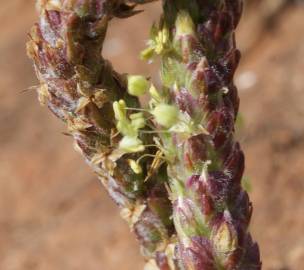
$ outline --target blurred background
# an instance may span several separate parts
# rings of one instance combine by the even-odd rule
[[[71,139],[63,135],[65,128],[46,108],[40,108],[34,90],[25,90],[37,84],[31,64],[25,53],[25,44],[30,27],[37,19],[33,0],[1,0],[0,11],[0,270],[7,270],[140,270],[144,266],[137,244],[127,226],[121,219],[115,205],[108,197],[92,172],[73,149]],[[243,54],[242,62],[236,77],[241,99],[242,124],[238,133],[247,158],[246,176],[250,181],[254,212],[251,229],[255,239],[260,243],[264,270],[300,270],[304,268],[304,113],[304,9],[300,2],[284,0],[248,0],[243,18],[237,34],[238,44]],[[138,52],[144,48],[150,24],[159,17],[160,9],[158,3],[146,5],[146,12],[125,21],[112,21],[104,53],[120,72],[155,74],[155,68],[138,60]]]

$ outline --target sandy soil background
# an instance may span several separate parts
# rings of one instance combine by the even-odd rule
[[[120,218],[116,207],[103,190],[91,171],[73,149],[71,140],[62,134],[66,128],[45,109],[40,107],[34,91],[22,91],[37,83],[31,65],[25,54],[26,34],[36,19],[33,0],[1,1],[0,10],[0,270],[140,270],[143,265],[136,243],[125,224]],[[243,60],[236,79],[240,92],[244,124],[238,133],[248,160],[246,174],[250,178],[252,187],[251,196],[255,209],[251,229],[255,239],[260,242],[264,270],[304,270],[304,155],[304,75],[304,7],[292,6],[282,9],[263,3],[247,9],[238,33],[238,42],[243,52]],[[104,51],[120,72],[154,72],[153,68],[137,60],[138,52],[143,48],[147,30],[151,23],[159,15],[159,6],[148,5],[147,12],[126,21],[113,21]]]

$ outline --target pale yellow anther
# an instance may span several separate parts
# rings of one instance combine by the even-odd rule
[[[157,54],[161,54],[164,51],[167,44],[169,40],[170,34],[169,35],[169,30],[165,27],[159,31],[157,37],[155,39],[155,51]]]
[[[173,126],[178,120],[178,109],[174,106],[166,104],[162,103],[164,104],[158,104],[154,109],[152,112],[153,115],[157,123],[167,128],[169,128]]]
[[[176,21],[176,36],[188,35],[192,35],[195,34],[195,26],[191,17],[188,12],[184,11],[180,11],[178,14]]]
[[[141,140],[135,137],[126,136],[120,141],[119,146],[119,148],[127,153],[133,153],[140,152],[145,150],[145,148]]]
[[[140,112],[140,113],[131,114],[130,116],[131,122],[132,127],[136,130],[138,130],[145,127],[145,119],[143,113]]]
[[[144,76],[138,75],[129,75],[128,78],[128,93],[131,95],[139,97],[145,94],[149,87],[149,82]]]
[[[115,117],[118,121],[123,120],[127,119],[126,118],[126,103],[122,100],[117,101],[119,102],[115,101],[113,104],[113,108],[115,116]]]
[[[128,162],[129,165],[132,170],[135,174],[141,174],[142,172],[142,168],[139,163],[138,164],[135,160],[129,159]]]
[[[153,100],[157,102],[161,102],[162,98],[161,96],[154,85],[152,84],[149,90],[149,92]]]

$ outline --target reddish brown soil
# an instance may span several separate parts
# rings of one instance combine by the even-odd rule
[[[125,224],[120,218],[116,207],[110,200],[91,171],[73,149],[71,140],[62,134],[66,128],[45,109],[39,106],[34,91],[21,92],[36,83],[31,65],[24,52],[26,33],[35,19],[32,0],[12,0],[1,3],[0,14],[0,191],[0,270],[7,270],[118,270],[140,270],[143,265],[136,243]],[[239,85],[242,104],[241,109],[245,124],[238,133],[248,160],[246,174],[251,180],[252,188],[251,197],[255,208],[251,230],[260,244],[264,264],[263,269],[270,270],[304,270],[304,165],[304,79],[303,75],[304,65],[304,8],[288,8],[280,15],[273,30],[261,32],[261,23],[258,16],[248,13],[244,19],[238,35],[240,47],[246,52],[236,80]],[[127,21],[113,23],[105,51],[120,71],[137,72],[148,72],[154,69],[134,59],[143,47],[146,29],[157,15],[159,9],[153,5],[148,12]]]

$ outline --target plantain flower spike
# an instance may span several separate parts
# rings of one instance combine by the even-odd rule
[[[122,214],[139,241],[142,252],[147,262],[146,268],[156,270],[261,270],[261,265],[258,245],[253,240],[249,231],[249,226],[252,213],[252,204],[247,193],[242,186],[244,167],[244,155],[234,133],[239,107],[239,96],[233,80],[241,55],[236,47],[235,31],[242,13],[242,0],[163,0],[163,15],[158,26],[152,27],[148,48],[142,53],[142,57],[149,60],[158,54],[161,59],[161,70],[162,88],[160,93],[144,76],[136,75],[123,76],[114,71],[110,63],[101,56],[102,49],[109,22],[113,17],[126,18],[138,13],[136,6],[153,0],[36,0],[41,19],[31,30],[27,49],[29,56],[33,61],[40,84],[38,91],[39,99],[59,118],[66,123],[77,148],[98,176],[108,192],[121,209]],[[149,91],[151,97],[149,110],[142,109],[137,98]]]
[[[244,155],[234,135],[234,129],[239,107],[238,93],[233,81],[234,74],[239,62],[240,54],[236,48],[235,33],[242,11],[242,2],[238,0],[201,1],[197,0],[163,0],[164,14],[159,26],[170,30],[169,41],[174,47],[174,53],[161,54],[162,78],[163,84],[170,92],[166,103],[153,111],[157,123],[164,121],[167,127],[173,124],[179,113],[178,124],[171,128],[169,133],[159,134],[163,149],[175,149],[174,157],[167,157],[170,193],[173,204],[173,219],[179,243],[174,251],[179,270],[261,270],[261,265],[258,245],[252,239],[248,229],[252,212],[252,206],[247,193],[242,187],[241,182],[244,169]],[[190,127],[185,134],[179,131],[184,129],[180,123],[181,119]],[[178,110],[171,114],[168,106],[172,106]],[[169,120],[163,120],[167,115]]]
[[[145,184],[146,174],[137,174],[141,170],[132,162],[133,172],[130,168],[128,160],[136,156],[135,152],[146,150],[143,144],[150,143],[154,138],[147,136],[139,139],[137,131],[145,125],[142,115],[137,115],[137,110],[140,106],[137,98],[128,94],[128,89],[125,77],[113,70],[111,63],[102,57],[102,49],[110,20],[114,18],[126,18],[137,14],[136,4],[151,2],[148,0],[36,0],[39,14],[39,22],[34,25],[30,32],[27,50],[29,57],[33,60],[36,72],[40,85],[38,93],[41,103],[46,105],[57,117],[67,124],[69,132],[74,141],[75,147],[82,155],[98,176],[111,197],[126,215],[124,215],[140,244],[143,255],[147,259],[155,262],[167,260],[166,247],[174,230],[170,218],[172,209],[163,180],[167,178],[164,172],[162,181],[154,175],[150,177],[149,185]],[[149,89],[149,84],[146,79],[142,78],[138,81],[130,77],[130,93],[139,96]],[[147,168],[151,167],[153,161],[145,158],[141,164]],[[154,155],[158,151],[149,149],[142,153]],[[120,147],[127,151],[124,155]],[[135,108],[130,111],[127,107]]]

